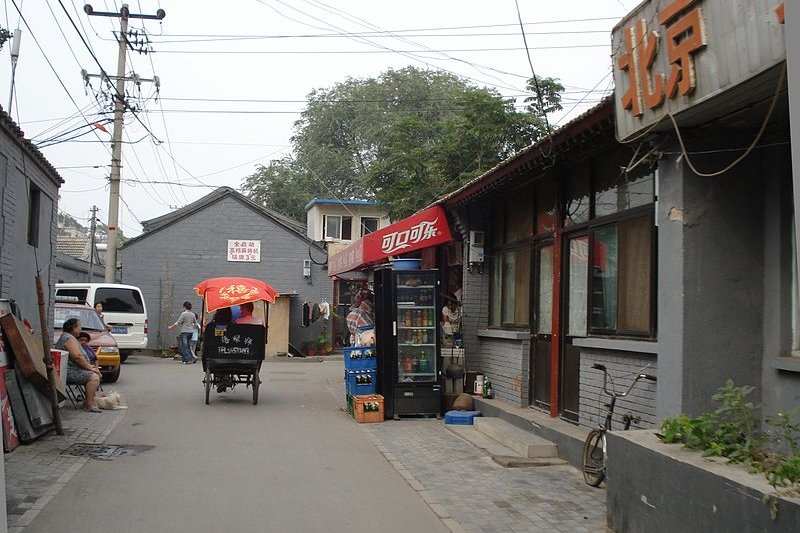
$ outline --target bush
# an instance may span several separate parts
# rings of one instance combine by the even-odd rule
[[[711,398],[720,404],[715,411],[695,417],[682,415],[665,419],[661,425],[658,437],[665,443],[682,443],[689,448],[702,450],[704,456],[719,456],[727,458],[733,463],[743,463],[764,474],[772,487],[789,487],[800,488],[800,422],[794,422],[790,413],[781,412],[765,417],[766,424],[770,429],[765,433],[758,431],[756,412],[763,406],[746,400],[755,387],[747,386],[736,387],[731,379]]]

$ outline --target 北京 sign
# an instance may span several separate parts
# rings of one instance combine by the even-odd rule
[[[227,262],[260,262],[260,252],[261,240],[228,240],[227,249]]]
[[[676,115],[695,107],[698,123],[717,116],[701,116],[705,111],[701,106],[709,99],[743,84],[786,59],[783,28],[775,12],[781,0],[747,0],[733,4],[728,0],[652,0],[643,3],[621,21],[612,32],[613,68],[616,91],[615,98],[617,134],[621,140],[625,140],[660,122],[659,127],[669,127],[668,114]],[[774,86],[763,88],[757,85],[754,90],[749,89],[731,98],[731,109],[755,102],[774,92]],[[713,111],[718,117],[727,111],[718,107]]]

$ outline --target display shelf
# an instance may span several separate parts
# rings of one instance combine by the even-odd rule
[[[418,285],[414,286],[404,285],[397,285],[397,288],[402,289],[431,289],[436,287],[433,285]]]
[[[435,347],[436,345],[432,343],[398,343],[398,346],[402,348],[415,347]]]
[[[398,325],[397,328],[400,329],[404,329],[411,330],[415,329],[420,330],[420,329],[427,330],[435,329],[437,327],[435,326],[402,326]]]

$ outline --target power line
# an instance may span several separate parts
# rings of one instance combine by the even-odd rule
[[[517,27],[518,23],[507,23],[503,24],[474,25],[408,28],[389,30],[356,32],[288,35],[286,37],[345,37],[352,36],[371,37],[385,36],[386,33],[397,34],[421,32],[499,28],[508,28]],[[600,22],[619,21],[621,17],[601,17],[595,18],[566,19],[543,21],[525,22],[523,26],[534,26],[556,24],[571,24],[583,22]],[[279,38],[284,36],[261,35],[213,34],[177,34],[163,33],[158,37],[213,38],[255,38]],[[516,36],[519,32],[507,33],[508,36]],[[595,30],[599,32],[608,33],[608,30]],[[425,35],[416,34],[411,36],[416,37]],[[565,32],[550,32],[554,33],[567,33]]]
[[[421,57],[418,54],[405,52],[395,52],[392,48],[373,42],[366,38],[354,37],[349,37],[354,41],[380,49],[398,53],[414,61],[435,69],[452,74],[454,73],[429,62],[431,60],[436,61],[436,58]],[[320,30],[327,29],[315,26],[301,21],[291,17],[283,13],[263,0],[255,0],[268,7],[280,16],[297,23]],[[279,0],[277,2],[303,15],[326,25],[339,31],[344,31],[343,29],[317,17],[310,15]],[[460,76],[476,83],[497,87],[513,91],[518,89],[466,76]],[[512,75],[510,72],[505,74]]]
[[[546,130],[548,137],[551,133],[551,126],[548,119],[538,78],[535,72],[530,51],[531,49],[528,45],[524,26],[523,24],[520,10],[518,0],[514,0],[520,28],[524,44],[524,48],[526,52],[526,56],[531,70],[533,83],[542,117],[545,122]]]
[[[44,51],[35,34],[25,18],[15,0],[10,0],[19,14],[21,20],[31,35],[36,45],[46,62],[70,100],[78,111],[78,112],[87,124],[92,124],[83,113],[81,108],[69,91],[50,60],[49,56]],[[94,133],[98,139],[102,141],[96,131]]]
[[[528,47],[463,48],[459,49],[426,49],[404,50],[393,49],[375,50],[331,50],[327,49],[313,50],[181,50],[161,49],[151,52],[155,54],[188,54],[195,55],[199,54],[218,55],[240,54],[253,55],[316,55],[321,54],[325,55],[394,54],[425,54],[459,52],[501,52],[533,50],[579,49],[586,48],[606,48],[611,47],[609,43],[597,44],[555,45]],[[458,61],[463,61],[453,58],[449,58]]]
[[[408,34],[386,30],[386,33],[378,32],[357,32],[317,34],[290,34],[256,35],[175,35],[183,38],[160,38],[153,42],[160,44],[199,43],[271,40],[345,38],[354,37],[386,38],[415,37],[435,38],[472,37],[517,37],[519,32],[501,32],[443,33],[420,34],[414,33]],[[571,30],[559,31],[525,32],[530,35],[584,35],[595,34],[608,35],[609,30],[603,29],[601,30]]]

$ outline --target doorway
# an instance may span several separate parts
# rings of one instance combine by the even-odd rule
[[[531,351],[530,378],[531,404],[539,408],[549,410],[551,403],[551,369],[552,331],[553,290],[554,282],[554,245],[552,241],[545,241],[534,246],[535,280],[533,298],[534,303],[533,316],[534,325],[531,329]]]
[[[559,360],[559,416],[573,422],[578,423],[580,392],[580,348],[572,344],[575,338],[586,337],[587,327],[589,238],[585,233],[564,238],[563,285],[563,312],[559,334],[561,338]]]

